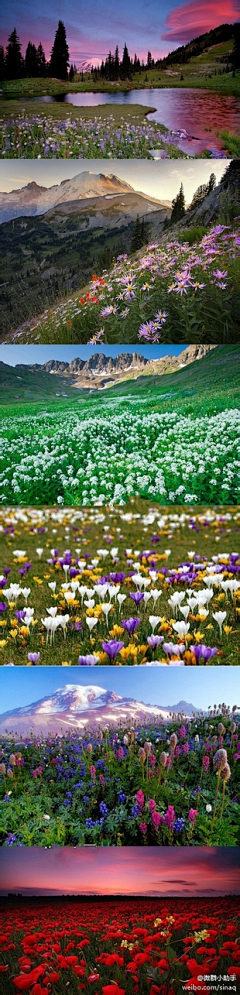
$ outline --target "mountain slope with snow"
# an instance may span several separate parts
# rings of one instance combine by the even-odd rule
[[[172,712],[183,712],[183,708],[155,706],[129,698],[119,696],[116,692],[107,690],[97,685],[67,684],[37,701],[25,706],[11,710],[0,715],[0,733],[13,732],[18,735],[27,735],[30,731],[47,733],[54,732],[60,733],[68,730],[80,730],[88,726],[94,727],[101,725],[128,725],[153,722],[159,724],[170,719]],[[181,702],[185,707],[185,716],[189,715],[197,711],[192,704]]]

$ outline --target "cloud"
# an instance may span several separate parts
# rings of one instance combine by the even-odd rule
[[[195,2],[189,1],[176,7],[168,14],[166,22],[166,29],[162,36],[162,40],[168,41],[172,43],[183,44],[223,23],[231,23],[239,19],[239,0],[195,0]]]

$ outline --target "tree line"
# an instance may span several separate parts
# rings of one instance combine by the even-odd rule
[[[19,79],[27,77],[31,78],[48,76],[63,80],[72,79],[76,71],[76,67],[71,65],[69,70],[69,51],[66,36],[66,28],[60,19],[56,32],[49,62],[47,62],[41,41],[37,47],[29,41],[26,49],[25,58],[21,52],[21,44],[16,29],[10,34],[5,53],[3,48],[0,48],[0,76],[1,80],[5,80]]]
[[[134,58],[130,57],[126,42],[120,57],[118,44],[114,53],[110,51],[105,61],[103,59],[100,66],[91,68],[91,73],[95,82],[103,80],[112,81],[131,79],[135,74],[153,69],[160,71],[174,64],[184,65],[194,56],[199,55],[213,45],[233,38],[233,50],[228,56],[222,58],[223,69],[218,71],[240,70],[240,22],[231,25],[226,24],[200,36],[184,46],[181,46],[163,58],[154,60],[150,51],[148,51],[146,62],[135,53]],[[29,40],[24,58],[21,52],[21,44],[15,27],[9,37],[6,52],[0,47],[0,80],[18,79],[26,77],[32,78],[49,76],[59,79],[72,81],[77,71],[76,65],[70,64],[68,47],[64,23],[60,20],[57,28],[49,62],[47,61],[41,41],[37,47]]]

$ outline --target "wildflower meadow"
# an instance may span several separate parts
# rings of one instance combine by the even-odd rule
[[[233,896],[227,898],[193,899],[189,898],[111,899],[105,901],[100,897],[90,900],[34,900],[3,906],[1,914],[2,927],[1,944],[1,995],[13,995],[17,991],[30,991],[35,995],[60,995],[68,989],[74,995],[83,989],[87,995],[131,995],[138,992],[142,995],[147,991],[152,995],[181,995],[185,991],[211,992],[215,982],[221,984],[223,990],[236,992],[240,973],[239,960],[237,903]]]
[[[12,340],[19,343],[26,341],[34,342],[77,341],[94,343],[107,342],[147,343],[172,342],[214,342],[238,341],[239,323],[239,247],[240,241],[238,218],[233,227],[225,224],[219,224],[209,230],[202,228],[189,233],[186,229],[178,232],[177,237],[170,238],[165,234],[160,240],[149,245],[134,256],[120,255],[110,272],[104,271],[100,276],[95,274],[86,290],[60,301],[41,315],[19,327]]]
[[[45,735],[32,732],[26,737],[14,735],[9,732],[0,737],[0,785],[1,807],[0,839],[3,846],[43,846],[63,845],[77,846],[92,843],[98,846],[153,845],[165,846],[234,845],[238,843],[239,811],[237,796],[237,762],[240,758],[239,720],[229,708],[220,706],[206,716],[202,712],[184,721],[177,715],[166,724],[146,722],[142,725],[135,722],[129,727],[123,724],[111,729],[111,724],[92,729],[88,728],[81,734],[78,730],[57,735],[51,732],[51,715],[48,720],[49,728]]]
[[[1,549],[0,659],[2,664],[27,665],[78,664],[82,666],[116,665],[183,666],[234,664],[239,663],[239,622],[240,564],[238,546],[240,520],[237,508],[160,508],[137,499],[124,508],[2,508],[0,515]]]
[[[227,378],[225,391],[221,385],[218,393],[217,385],[208,395],[207,380],[199,388],[196,371],[195,392],[193,379],[191,392],[180,390],[180,396],[172,389],[162,396],[160,377],[158,397],[157,382],[155,393],[151,393],[151,383],[144,386],[141,380],[136,393],[135,388],[108,396],[108,391],[86,399],[82,396],[76,400],[57,398],[46,403],[8,406],[3,409],[0,425],[0,504],[70,505],[121,504],[138,495],[162,504],[237,503],[239,491],[239,439],[240,417],[238,394],[238,356],[233,374],[234,382]]]
[[[101,114],[96,114],[92,108],[83,114],[81,109],[79,114],[77,109],[63,106],[64,116],[60,112],[58,104],[46,114],[40,112],[40,105],[35,105],[35,112],[26,106],[22,112],[17,103],[13,112],[9,104],[1,122],[0,137],[0,156],[4,158],[50,159],[67,158],[80,159],[117,158],[152,159],[151,150],[162,150],[165,158],[185,158],[186,154],[179,149],[173,133],[164,126],[148,119],[147,114],[151,108],[131,105],[130,111],[124,105],[113,109],[110,105],[98,109]],[[220,152],[216,149],[217,155],[221,156]]]

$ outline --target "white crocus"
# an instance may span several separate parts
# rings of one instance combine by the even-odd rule
[[[189,630],[190,626],[190,624],[183,621],[178,621],[174,623],[173,624],[173,629],[177,632],[178,636],[182,637],[186,636]]]
[[[149,615],[149,622],[151,626],[152,630],[152,632],[154,632],[161,619],[160,618],[159,616],[155,616],[151,615],[150,617]]]
[[[168,603],[173,610],[173,614],[176,615],[177,611],[179,608],[183,600],[184,600],[185,594],[184,592],[174,592],[174,594],[168,599]]]
[[[25,602],[25,604],[27,604],[28,598],[31,592],[31,589],[29,588],[22,588],[22,594],[24,598]]]
[[[217,623],[219,627],[220,633],[220,637],[222,634],[222,627],[227,615],[226,611],[220,612],[222,611],[220,611],[213,613],[213,616],[212,616]]]
[[[119,594],[117,595],[117,599],[120,609],[123,603],[126,598],[126,595],[124,594]]]
[[[98,618],[92,617],[88,617],[87,615],[86,619],[86,623],[90,631],[96,626],[98,622]]]

